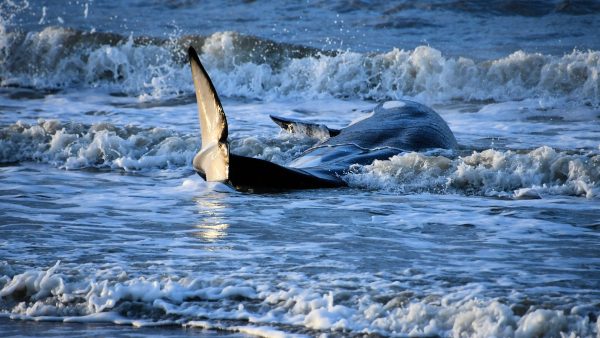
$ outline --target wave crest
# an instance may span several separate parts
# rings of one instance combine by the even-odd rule
[[[52,164],[64,169],[105,168],[133,171],[152,169],[162,169],[191,168],[192,159],[200,148],[200,138],[195,135],[180,134],[172,130],[161,128],[142,128],[134,126],[118,126],[105,122],[88,125],[77,123],[63,123],[57,120],[40,120],[35,124],[28,124],[21,121],[0,129],[0,163],[10,163],[34,161]],[[281,164],[288,162],[318,140],[282,133],[278,138],[268,138],[257,136],[235,139],[230,143],[231,150],[239,155],[259,158]]]
[[[543,194],[583,196],[593,198],[600,194],[600,157],[597,153],[581,154],[559,151],[545,146],[527,152],[505,151],[490,149],[473,153],[456,159],[431,153],[405,153],[394,156],[388,160],[376,160],[371,165],[350,167],[350,172],[343,177],[351,186],[398,191],[405,193],[420,192],[471,194],[519,198],[538,198]],[[39,120],[37,124],[17,123],[0,129],[0,163],[34,161],[52,164],[64,169],[105,168],[132,171],[152,169],[164,169],[191,168],[191,162],[199,148],[199,138],[194,135],[180,134],[172,130],[160,128],[143,128],[132,126],[118,126],[108,123],[98,123],[91,125],[76,123],[62,123],[56,120]],[[258,158],[284,165],[320,140],[282,132],[278,137],[272,138],[257,136],[234,138],[230,145],[231,151],[239,155]]]
[[[534,97],[562,97],[594,105],[600,104],[600,53],[596,51],[577,51],[561,56],[553,56],[519,51],[500,59],[479,62],[465,57],[454,58],[445,56],[438,50],[424,45],[411,50],[394,49],[385,53],[360,53],[349,51],[322,51],[306,47],[290,45],[231,32],[218,32],[208,37],[194,36],[165,39],[125,37],[107,33],[90,33],[55,27],[48,27],[40,32],[32,32],[25,35],[13,32],[6,39],[4,49],[8,51],[0,68],[1,85],[10,85],[61,88],[73,86],[104,87],[131,95],[156,99],[193,92],[185,55],[185,47],[191,43],[202,52],[201,56],[220,93],[229,96],[274,99],[284,97],[312,98],[327,97],[374,99],[378,100],[408,97],[430,102],[440,102],[452,100],[517,100]]]

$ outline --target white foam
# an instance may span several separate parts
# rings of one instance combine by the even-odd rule
[[[5,297],[23,289],[29,297],[34,300],[43,299],[51,295],[59,294],[64,292],[64,283],[61,277],[55,274],[55,273],[59,266],[60,262],[59,260],[54,266],[45,271],[28,271],[13,278],[0,290],[0,297]],[[39,311],[41,309],[35,309],[35,311]]]
[[[392,109],[401,108],[405,106],[406,105],[404,102],[400,101],[385,101],[387,102],[383,103],[383,108],[386,109]]]
[[[530,313],[529,313],[520,319],[518,328],[515,333],[515,337],[541,337],[553,334],[557,332],[564,332],[568,330],[568,324],[566,316],[560,311],[539,309]]]
[[[202,277],[186,278],[164,276],[103,278],[98,275],[88,275],[78,280],[67,278],[58,271],[60,267],[58,263],[47,270],[30,270],[8,277],[9,281],[0,290],[5,315],[15,319],[75,322],[106,322],[140,327],[166,325],[179,325],[253,334],[266,337],[280,337],[294,334],[287,330],[309,330],[312,334],[332,332],[359,333],[486,337],[493,336],[513,336],[517,337],[570,335],[587,336],[596,334],[598,322],[591,323],[588,316],[548,309],[533,309],[522,316],[515,314],[509,305],[494,299],[477,299],[478,290],[468,287],[449,292],[439,301],[415,298],[381,301],[377,295],[384,291],[398,290],[398,282],[377,280],[372,276],[346,276],[344,290],[336,290],[323,294],[318,290],[324,285],[300,284],[306,276],[268,282],[263,279],[208,274]],[[373,294],[364,290],[357,295],[344,291],[346,287],[359,288],[363,285],[370,285],[379,292]],[[137,305],[123,314],[123,307],[132,302]],[[335,275],[331,281],[322,281],[325,285],[339,283]],[[153,319],[143,319],[149,311],[153,313]],[[242,276],[248,276],[248,269],[240,272]],[[236,320],[248,323],[236,326]],[[286,326],[290,329],[275,329]],[[199,317],[207,319],[198,322]],[[222,324],[227,321],[235,324]]]

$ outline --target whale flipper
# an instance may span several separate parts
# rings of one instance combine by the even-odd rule
[[[298,120],[292,119],[288,119],[271,115],[270,114],[270,118],[278,125],[283,129],[289,132],[294,133],[301,133],[311,137],[318,137],[324,133],[329,135],[329,137],[333,137],[340,134],[341,130],[337,129],[328,128],[326,125],[320,124],[303,122]]]
[[[193,162],[193,166],[207,181],[224,182],[228,181],[229,177],[229,146],[227,141],[228,131],[226,116],[215,89],[209,77],[201,63],[195,50],[191,46],[188,50],[188,55],[191,67],[193,80],[196,94],[202,141],[201,149],[195,156]]]

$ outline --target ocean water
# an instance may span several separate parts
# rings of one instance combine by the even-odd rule
[[[281,337],[413,336],[470,337],[597,337],[600,331],[600,43],[600,3],[596,1],[269,1],[74,1],[64,2],[7,0],[0,3],[0,337],[32,336]],[[286,164],[323,138],[286,134],[270,121],[269,114],[317,122],[340,128],[369,114],[379,101],[408,98],[431,106],[448,122],[461,147],[454,152],[401,153],[387,160],[352,167],[342,178],[350,184],[347,188],[260,194],[237,193],[223,185],[205,183],[190,166],[200,144],[195,98],[185,50],[194,45],[216,86],[228,117],[232,152]]]

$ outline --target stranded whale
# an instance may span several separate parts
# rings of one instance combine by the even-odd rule
[[[340,177],[352,164],[369,164],[377,159],[384,160],[403,152],[418,151],[435,148],[453,149],[457,147],[456,139],[446,123],[437,113],[427,106],[407,100],[385,102],[376,106],[371,116],[340,130],[328,128],[324,125],[304,122],[271,116],[275,123],[292,132],[303,132],[310,134],[325,132],[329,134],[330,138],[318,145],[307,150],[287,166],[282,166],[263,160],[236,155],[230,152],[227,139],[228,131],[226,116],[215,89],[195,50],[190,46],[188,53],[196,94],[201,131],[202,145],[193,162],[194,169],[207,181],[222,182],[242,191],[261,191],[339,187],[347,185]]]

